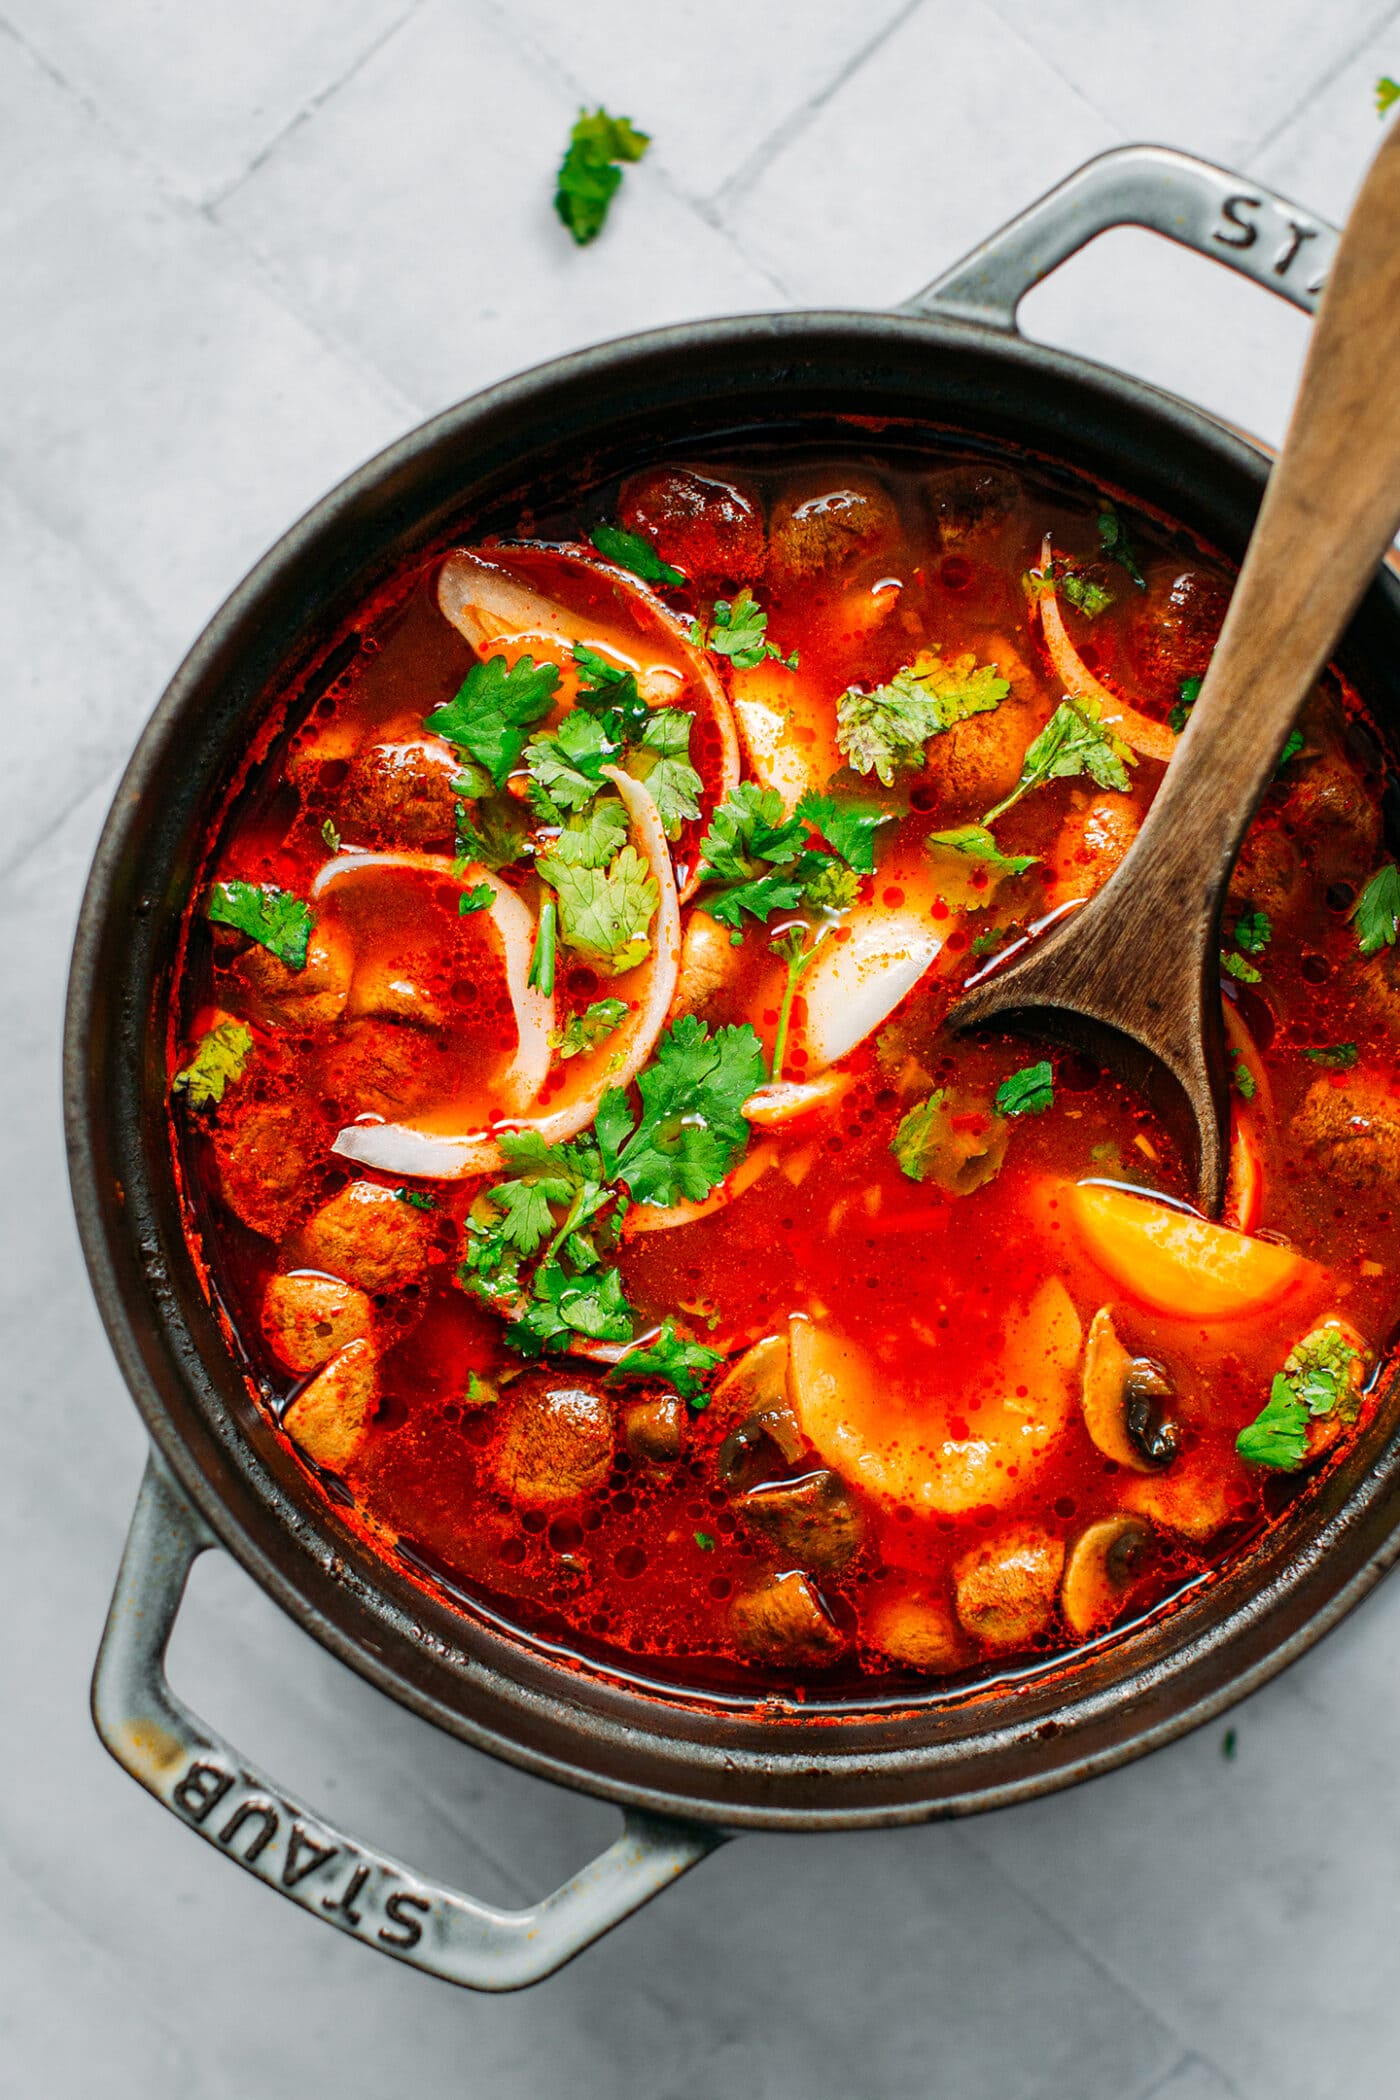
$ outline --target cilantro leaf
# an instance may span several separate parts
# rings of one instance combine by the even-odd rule
[[[926,849],[941,847],[987,864],[996,872],[1010,876],[1022,874],[1039,862],[1041,856],[1008,854],[1001,850],[994,836],[984,825],[968,824],[947,831],[930,834],[925,841]]]
[[[466,916],[491,907],[495,901],[495,891],[489,883],[481,883],[460,894],[458,907],[459,915]]]
[[[435,1198],[430,1192],[404,1187],[399,1187],[392,1191],[394,1198],[409,1207],[422,1212],[434,1212],[437,1207]]]
[[[619,740],[634,740],[645,727],[652,711],[639,693],[635,675],[631,670],[610,663],[584,643],[574,644],[572,655],[579,672],[577,704],[588,712],[617,718],[615,726],[610,720],[610,732]]]
[[[800,879],[803,905],[811,910],[832,913],[846,912],[856,902],[860,887],[860,875],[835,856],[809,850],[801,855],[794,868]]]
[[[1204,681],[1201,676],[1188,676],[1181,681],[1178,691],[1178,700],[1169,713],[1168,724],[1177,735],[1181,733],[1198,698]]]
[[[885,786],[891,785],[895,769],[922,767],[926,740],[975,714],[993,710],[1011,689],[994,665],[978,666],[972,652],[946,663],[934,651],[924,650],[909,665],[897,670],[889,682],[868,692],[850,686],[837,702],[837,744],[853,770],[864,775],[874,771]]]
[[[1378,117],[1384,118],[1395,104],[1400,101],[1400,83],[1388,76],[1380,76],[1376,82],[1375,91],[1376,108]]]
[[[1242,1099],[1247,1102],[1254,1100],[1257,1090],[1257,1084],[1252,1071],[1245,1060],[1243,1054],[1237,1051],[1233,1053],[1232,1076],[1235,1086]]]
[[[593,545],[604,557],[646,581],[671,586],[682,585],[686,580],[683,574],[662,559],[648,541],[637,535],[614,526],[600,524],[594,527],[590,536]]]
[[[320,828],[320,835],[329,853],[334,856],[340,853],[342,841],[341,836],[330,816],[324,819]]]
[[[1146,590],[1146,582],[1135,556],[1126,530],[1113,505],[1105,501],[1096,522],[1101,544],[1106,555],[1118,562],[1138,588]]]
[[[796,818],[813,826],[849,867],[862,873],[873,873],[875,864],[875,834],[880,827],[894,820],[897,812],[870,798],[846,795],[838,796],[808,790],[799,800],[794,813]]]
[[[548,845],[547,851],[553,859],[565,865],[598,868],[607,867],[628,840],[628,822],[625,808],[616,796],[603,795],[587,811],[570,818]]]
[[[621,742],[612,738],[603,722],[585,710],[572,708],[552,732],[535,734],[523,750],[530,777],[530,798],[538,814],[547,822],[561,822],[565,813],[584,809],[597,796],[604,783],[602,767],[616,764],[622,754]]]
[[[1262,953],[1272,938],[1272,923],[1267,913],[1261,910],[1251,910],[1241,915],[1233,928],[1233,937],[1237,947],[1249,955],[1256,956]]]
[[[1363,955],[1374,955],[1384,946],[1394,946],[1400,921],[1400,868],[1390,861],[1373,874],[1358,897],[1349,915],[1356,925],[1358,943]]]
[[[629,1010],[626,1002],[614,997],[591,1002],[583,1013],[570,1016],[562,1031],[553,1031],[550,1036],[550,1044],[564,1060],[595,1050],[615,1031]]]
[[[633,1316],[625,1298],[619,1271],[615,1268],[580,1275],[571,1273],[557,1260],[545,1260],[536,1268],[530,1300],[504,1333],[507,1344],[528,1357],[550,1349],[567,1348],[573,1335],[603,1341],[628,1341],[633,1333]]]
[[[1329,1046],[1305,1047],[1302,1054],[1311,1061],[1323,1067],[1339,1070],[1350,1069],[1356,1065],[1359,1055],[1358,1045],[1352,1041]]]
[[[550,712],[559,675],[554,664],[536,665],[527,654],[508,667],[503,655],[474,664],[453,699],[424,718],[423,727],[462,748],[483,768],[498,789],[518,763],[526,741],[526,731]]]
[[[1113,603],[1113,594],[1102,585],[1066,565],[1057,579],[1058,589],[1067,601],[1091,620],[1097,617]]]
[[[460,799],[454,809],[455,855],[463,870],[468,863],[476,863],[494,872],[525,857],[528,826],[523,812],[510,794],[494,794],[476,801],[474,812]],[[468,776],[461,775],[451,784],[455,795],[473,796],[474,790]]]
[[[1249,1462],[1287,1471],[1296,1470],[1305,1460],[1308,1450],[1308,1410],[1281,1372],[1273,1378],[1269,1399],[1254,1421],[1237,1435],[1235,1447],[1239,1455]]]
[[[244,1023],[230,1019],[218,1023],[201,1037],[190,1063],[176,1074],[172,1083],[172,1091],[186,1093],[192,1107],[221,1103],[226,1085],[241,1078],[253,1048],[253,1035]]]
[[[1018,802],[1027,793],[1055,779],[1088,775],[1099,787],[1124,791],[1130,786],[1126,766],[1137,762],[1130,748],[1108,727],[1101,724],[1099,703],[1087,698],[1063,701],[1024,754],[1021,776],[1012,792],[983,817],[983,826],[989,826]]]
[[[299,971],[305,967],[313,920],[310,908],[303,900],[270,884],[258,885],[239,880],[214,882],[206,907],[206,916],[211,922],[231,925],[265,948],[288,968]]]
[[[633,1348],[607,1373],[608,1381],[637,1377],[655,1378],[668,1383],[697,1410],[708,1404],[708,1395],[702,1396],[700,1380],[724,1359],[721,1351],[678,1337],[673,1320],[667,1318],[656,1336],[649,1342]]]
[[[890,1149],[905,1176],[918,1184],[928,1178],[953,1195],[966,1195],[989,1183],[1001,1169],[1008,1147],[1009,1125],[1003,1117],[969,1110],[959,1112],[947,1089],[937,1089],[924,1101],[909,1110],[898,1125]]]
[[[1287,738],[1280,754],[1275,771],[1278,775],[1303,748],[1305,739],[1302,730],[1294,729]]]
[[[626,845],[607,869],[571,865],[550,854],[537,859],[537,871],[557,894],[560,936],[566,945],[608,974],[620,975],[642,962],[649,950],[649,928],[659,903],[659,887],[647,864],[633,846]]]
[[[1285,1362],[1283,1374],[1290,1387],[1313,1418],[1324,1418],[1337,1411],[1346,1419],[1355,1418],[1361,1374],[1361,1354],[1336,1323],[1324,1323],[1311,1331],[1293,1348]]]
[[[600,1276],[599,1238],[616,1235],[618,1192],[606,1186],[598,1147],[587,1139],[550,1147],[536,1130],[502,1134],[499,1141],[504,1161],[516,1173],[477,1198],[468,1215],[458,1282],[494,1310],[515,1315],[506,1340],[529,1356],[566,1341],[574,1331],[620,1341],[631,1338],[632,1326],[616,1270]],[[521,1262],[540,1256],[524,1305]]]
[[[591,242],[602,229],[612,199],[623,177],[619,163],[635,163],[645,154],[651,137],[635,128],[627,117],[614,118],[600,107],[591,113],[583,109],[571,130],[570,141],[558,172],[554,203],[556,212],[578,246]]]
[[[996,1105],[998,1112],[1009,1117],[1028,1113],[1038,1114],[1048,1110],[1053,1104],[1053,1068],[1049,1061],[1040,1061],[1015,1072],[1003,1081],[997,1090]]]
[[[705,901],[711,915],[738,932],[744,912],[762,922],[776,910],[794,909],[802,900],[802,888],[792,872],[805,842],[804,826],[798,818],[786,819],[781,794],[748,781],[738,784],[715,811],[700,844],[699,872],[701,881],[718,891]]]
[[[1261,972],[1237,952],[1222,949],[1219,958],[1221,968],[1239,982],[1247,984],[1256,984],[1262,981]]]
[[[638,739],[629,741],[625,763],[628,773],[646,784],[655,802],[668,840],[678,838],[683,824],[700,816],[699,794],[702,786],[701,776],[690,763],[689,748],[694,715],[673,708],[652,711]]]
[[[728,657],[736,669],[751,669],[770,657],[791,670],[798,668],[798,657],[795,651],[786,657],[767,637],[768,614],[758,606],[751,588],[745,585],[732,601],[715,600],[708,628],[695,619],[691,622],[690,637],[692,645]]]
[[[611,1088],[604,1095],[594,1130],[610,1177],[623,1181],[637,1200],[668,1207],[681,1201],[700,1201],[722,1181],[748,1145],[749,1128],[741,1113],[742,1105],[767,1078],[762,1047],[751,1025],[727,1026],[713,1033],[694,1015],[682,1015],[660,1039],[655,1058],[638,1079],[641,1112],[636,1122],[625,1089]]]

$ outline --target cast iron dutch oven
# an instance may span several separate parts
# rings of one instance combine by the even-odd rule
[[[1116,224],[1141,224],[1217,258],[1311,311],[1336,244],[1335,230],[1254,184],[1160,148],[1126,148],[1093,161],[897,314],[767,314],[660,331],[570,356],[487,391],[415,431],[354,475],[289,532],[216,615],[162,698],[126,772],[95,859],[77,937],[66,1029],[66,1114],[76,1208],[95,1290],[116,1354],[154,1443],[95,1676],[94,1713],[104,1743],[132,1775],[207,1840],[322,1919],[420,1969],[476,1988],[514,1988],[547,1974],[736,1830],[821,1830],[913,1822],[1021,1801],[1120,1764],[1219,1712],[1297,1656],[1365,1593],[1400,1551],[1400,1446],[1392,1400],[1348,1469],[1322,1480],[1243,1566],[1070,1666],[972,1695],[915,1699],[900,1708],[700,1704],[576,1670],[424,1590],[342,1527],[255,1408],[187,1255],[165,1139],[165,981],[202,834],[264,696],[304,671],[328,636],[391,567],[522,492],[553,487],[584,456],[602,473],[746,428],[850,416],[909,418],[1043,454],[1163,511],[1237,559],[1243,552],[1268,470],[1261,450],[1180,401],[1084,360],[1028,344],[1014,327],[1022,294],[1093,236]],[[624,1806],[624,1836],[579,1876],[529,1912],[500,1914],[369,1849],[298,1805],[175,1699],[163,1655],[193,1558],[222,1544],[306,1630],[383,1691],[471,1745]],[[1338,659],[1384,721],[1400,725],[1400,582],[1382,572],[1357,614]]]

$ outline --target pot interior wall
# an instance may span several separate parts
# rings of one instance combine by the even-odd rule
[[[879,418],[908,419],[1030,452],[1163,514],[1236,559],[1245,543],[1265,475],[1261,455],[1178,403],[1076,361],[957,324],[800,315],[700,326],[583,354],[494,390],[417,432],[348,481],[278,545],[217,616],[167,691],[123,781],[93,872],[75,951],[66,1058],[70,1147],[80,1224],[97,1294],[124,1372],[165,1459],[227,1545],[310,1631],[381,1687],[462,1736],[540,1772],[614,1797],[726,1821],[806,1825],[894,1820],[989,1805],[1062,1784],[1131,1755],[1216,1710],[1297,1652],[1373,1581],[1392,1555],[1400,1449],[1391,1401],[1351,1469],[1323,1480],[1245,1563],[1074,1665],[956,1699],[929,1698],[893,1710],[715,1709],[576,1671],[433,1598],[340,1527],[253,1405],[187,1256],[164,1137],[164,981],[202,838],[267,696],[316,671],[318,651],[393,565],[459,531],[513,525],[521,509],[665,452],[717,450],[728,435],[777,425],[879,447]],[[1390,577],[1371,590],[1338,657],[1385,725],[1400,725],[1400,592]]]

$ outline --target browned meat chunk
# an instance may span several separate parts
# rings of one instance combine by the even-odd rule
[[[938,797],[937,811],[942,829],[969,818],[975,821],[1009,793],[1020,777],[1025,752],[1044,722],[1044,710],[1034,711],[1010,697],[994,710],[969,717],[942,734],[930,739],[926,748],[926,779]]]
[[[946,1599],[923,1585],[907,1581],[893,1581],[880,1586],[864,1616],[862,1631],[870,1644],[893,1661],[909,1668],[942,1675],[963,1667],[970,1658],[969,1645]]]
[[[832,1571],[846,1565],[856,1550],[861,1538],[861,1516],[844,1483],[832,1472],[823,1468],[796,1480],[760,1485],[743,1494],[734,1505],[743,1522],[769,1539],[784,1554],[809,1567]]]
[[[439,740],[373,743],[353,763],[340,793],[337,820],[343,835],[359,844],[381,844],[420,848],[452,840],[457,802],[450,784],[461,772],[460,760]]]
[[[685,1405],[677,1396],[668,1395],[629,1403],[623,1410],[623,1435],[627,1450],[633,1456],[655,1464],[668,1464],[680,1458],[684,1442]]]
[[[709,588],[756,583],[766,560],[762,514],[753,493],[737,480],[690,469],[656,468],[634,476],[622,486],[617,514],[625,529],[653,542],[662,559],[681,570],[691,582]]]
[[[518,1502],[541,1507],[598,1491],[607,1480],[613,1459],[614,1423],[611,1401],[596,1389],[560,1374],[529,1373],[509,1389],[510,1412],[496,1460],[496,1477],[504,1493]]]
[[[315,1369],[351,1341],[368,1337],[371,1326],[371,1305],[364,1293],[339,1280],[314,1273],[276,1274],[269,1279],[264,1296],[262,1316],[263,1333],[278,1359],[301,1374]]]
[[[746,1653],[768,1661],[814,1665],[834,1658],[843,1645],[842,1637],[805,1575],[796,1570],[773,1575],[760,1586],[736,1596],[731,1607],[731,1623],[737,1645]]]
[[[1218,579],[1200,570],[1188,569],[1170,577],[1154,575],[1145,593],[1134,588],[1122,571],[1118,572],[1137,611],[1130,637],[1130,661],[1145,695],[1165,705],[1176,702],[1183,679],[1204,676],[1229,604],[1228,590]]]
[[[823,484],[802,497],[784,496],[775,507],[770,520],[769,571],[774,588],[780,593],[824,580],[833,580],[858,561],[881,556],[893,548],[901,537],[898,513],[891,495],[875,480],[851,478],[835,485]]]
[[[345,1005],[355,962],[348,937],[335,926],[318,924],[312,928],[305,967],[294,971],[261,946],[252,945],[237,959],[231,974],[241,989],[241,1003],[251,1019],[267,1025],[307,1030],[326,1026],[337,1020]]]
[[[1400,1100],[1381,1076],[1352,1073],[1319,1078],[1309,1089],[1292,1123],[1295,1136],[1328,1174],[1349,1187],[1364,1190],[1400,1176]]]
[[[1358,882],[1371,872],[1380,845],[1382,822],[1379,804],[1368,789],[1365,777],[1340,748],[1335,748],[1310,761],[1302,754],[1295,763],[1299,774],[1286,803],[1287,820],[1296,835],[1307,867],[1320,883]]]
[[[424,1270],[434,1235],[432,1216],[400,1200],[393,1191],[370,1181],[355,1181],[343,1188],[313,1215],[299,1233],[294,1251],[297,1265],[319,1269],[371,1294],[396,1290],[417,1279]]]
[[[315,1137],[295,1107],[259,1104],[238,1115],[229,1128],[216,1126],[213,1139],[223,1198],[235,1215],[256,1232],[273,1239],[282,1234],[302,1204],[306,1182],[313,1163]]]
[[[928,494],[943,551],[977,555],[989,547],[1019,499],[1016,478],[998,466],[968,466],[937,469],[928,476]]]
[[[954,1566],[954,1586],[958,1617],[966,1630],[988,1646],[1007,1649],[1025,1647],[1051,1623],[1064,1559],[1064,1542],[1032,1524],[1019,1524],[1001,1532],[965,1553]]]
[[[1263,910],[1275,925],[1282,923],[1303,898],[1305,890],[1304,870],[1296,847],[1276,815],[1269,811],[1260,814],[1247,833],[1231,879],[1228,901],[1235,912],[1247,909]]]
[[[330,1470],[342,1470],[363,1442],[377,1399],[377,1365],[372,1344],[363,1338],[350,1341],[309,1383],[294,1400],[283,1419],[283,1427],[311,1459]]]
[[[392,1120],[416,1106],[425,1096],[427,1084],[423,1065],[432,1039],[421,1031],[383,1018],[369,1017],[347,1025],[338,1040],[327,1046],[320,1059],[322,1083],[343,1123],[369,1112]]]

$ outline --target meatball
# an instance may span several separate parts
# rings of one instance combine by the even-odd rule
[[[369,1112],[392,1120],[405,1114],[423,1098],[425,1091],[424,1060],[432,1039],[418,1029],[402,1026],[390,1018],[367,1017],[348,1025],[339,1039],[327,1047],[320,1059],[321,1082],[344,1123]]]
[[[936,470],[929,475],[927,485],[930,504],[937,526],[942,550],[973,555],[988,548],[1019,500],[1018,483],[1010,473],[998,467],[967,465]]]
[[[1031,1524],[1020,1524],[1005,1530],[965,1553],[953,1568],[957,1615],[965,1629],[988,1646],[1009,1649],[1025,1647],[1051,1623],[1065,1554],[1063,1541]]]
[[[631,1455],[654,1464],[670,1464],[681,1457],[684,1443],[685,1406],[674,1394],[629,1403],[623,1411],[623,1434],[626,1447]]]
[[[1087,897],[1097,890],[1124,859],[1140,828],[1141,814],[1131,799],[1120,793],[1108,792],[1091,798],[1079,797],[1058,834],[1048,869],[1057,901]]]
[[[863,1620],[863,1632],[867,1641],[889,1659],[908,1668],[942,1674],[957,1670],[969,1660],[969,1645],[946,1599],[915,1582],[893,1582],[880,1586]]]
[[[1132,666],[1146,695],[1165,705],[1175,701],[1184,678],[1204,676],[1229,605],[1229,591],[1220,580],[1200,570],[1187,569],[1169,580],[1155,575],[1145,592],[1130,592],[1138,611],[1131,630],[1129,652]]]
[[[242,1005],[250,1018],[262,1024],[304,1030],[328,1026],[338,1018],[345,1007],[354,967],[354,955],[348,936],[334,924],[313,925],[304,968],[294,971],[261,945],[250,946],[235,962],[232,973],[240,988]]]
[[[1304,1149],[1314,1157],[1325,1172],[1350,1188],[1365,1189],[1394,1180],[1400,1172],[1400,1101],[1380,1075],[1352,1074],[1321,1077],[1311,1086],[1293,1120],[1293,1133]]]
[[[738,1498],[734,1508],[744,1523],[767,1538],[784,1554],[807,1566],[827,1570],[839,1569],[851,1559],[860,1541],[862,1526],[859,1512],[843,1482],[832,1472],[824,1468],[795,1480],[757,1486]]]
[[[652,469],[629,478],[620,491],[618,514],[624,528],[654,543],[661,558],[680,569],[693,584],[713,588],[757,582],[765,563],[765,535],[761,511],[753,493],[740,481],[689,469]]]
[[[1293,785],[1286,806],[1287,819],[1297,838],[1306,864],[1320,883],[1359,882],[1373,867],[1381,839],[1382,817],[1378,799],[1370,793],[1364,776],[1340,748],[1332,748],[1311,762],[1298,759],[1299,777]]]
[[[400,1200],[394,1191],[370,1181],[355,1181],[346,1186],[314,1213],[299,1233],[296,1247],[297,1265],[319,1269],[370,1294],[396,1290],[417,1279],[425,1268],[435,1229],[431,1216]]]
[[[450,786],[461,770],[460,760],[439,740],[372,743],[354,762],[340,792],[338,815],[341,829],[363,843],[423,847],[453,839],[457,801]]]
[[[299,1110],[291,1106],[258,1103],[237,1114],[228,1127],[218,1125],[213,1140],[223,1199],[232,1213],[256,1233],[275,1239],[284,1232],[300,1206],[313,1162],[315,1139]]]
[[[340,1470],[348,1463],[364,1440],[377,1399],[377,1367],[374,1349],[366,1338],[349,1341],[294,1399],[283,1418],[283,1426],[310,1459],[331,1470]]]
[[[1246,835],[1231,878],[1228,901],[1236,913],[1248,909],[1263,910],[1277,926],[1303,901],[1306,888],[1303,865],[1292,839],[1272,811],[1264,811],[1256,818]]]
[[[514,1502],[544,1507],[595,1492],[605,1484],[611,1469],[614,1445],[614,1421],[611,1401],[598,1390],[561,1374],[529,1373],[509,1390],[510,1412],[494,1466],[498,1485]]]
[[[1012,790],[1020,776],[1025,752],[1036,735],[1043,714],[1008,697],[997,709],[968,717],[944,733],[931,738],[927,744],[925,778],[938,796],[940,821],[948,825],[968,818],[977,819]]]
[[[785,495],[775,504],[770,521],[769,572],[775,591],[781,593],[836,578],[859,560],[877,557],[892,549],[900,538],[900,523],[895,503],[887,491],[873,479],[853,478],[833,486],[826,484],[802,496]]]
[[[274,1274],[267,1283],[262,1310],[262,1332],[279,1360],[301,1374],[314,1370],[352,1340],[364,1339],[370,1334],[371,1308],[366,1294],[336,1279],[314,1273]]]
[[[760,1659],[791,1664],[803,1663],[812,1665],[833,1659],[843,1645],[842,1637],[805,1575],[795,1570],[770,1576],[763,1584],[736,1596],[731,1607],[731,1626],[736,1643],[743,1652]]]

